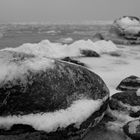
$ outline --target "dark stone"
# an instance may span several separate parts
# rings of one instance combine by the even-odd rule
[[[90,50],[81,50],[80,53],[86,57],[100,57],[100,56],[97,52]]]
[[[134,91],[128,91],[130,92],[126,91],[128,92],[120,92],[113,95],[112,96],[110,101],[109,102],[109,106],[111,110],[121,111],[124,112],[130,116],[136,118],[140,116],[140,96],[137,96],[136,92]],[[135,111],[136,106],[137,107],[139,107],[139,110]],[[128,109],[125,105],[129,106],[129,107]]]
[[[135,76],[131,75],[133,76],[130,76],[121,81],[122,82],[118,85],[116,89],[118,90],[125,91],[137,91],[140,87],[140,77]]]
[[[83,98],[91,99],[95,100],[100,99],[102,100],[105,97],[109,96],[109,91],[102,79],[99,76],[85,68],[80,66],[53,59],[45,58],[39,58],[40,62],[43,59],[44,65],[46,64],[46,68],[40,69],[35,70],[29,69],[25,63],[30,61],[36,63],[36,56],[19,55],[14,52],[7,52],[3,55],[0,51],[0,58],[10,65],[11,63],[15,65],[27,67],[28,70],[23,74],[23,73],[19,76],[11,80],[5,80],[0,82],[0,117],[5,117],[15,115],[19,116],[30,114],[53,112],[62,109],[66,109],[72,105],[73,101],[79,100]],[[65,128],[58,128],[55,132],[47,133],[42,131],[38,131],[34,130],[31,126],[19,124],[14,125],[11,129],[7,131],[0,129],[0,140],[33,140],[31,139],[38,140],[58,140],[69,139],[74,140],[81,139],[88,131],[92,126],[96,125],[96,119],[101,117],[105,112],[107,108],[108,104],[108,99],[106,99],[100,109],[95,112],[86,120],[80,125],[80,128],[75,128],[73,123]]]
[[[93,42],[95,42],[100,40],[104,40],[104,38],[102,34],[100,33],[96,33],[93,37]]]
[[[99,76],[83,67],[78,66],[55,60],[54,65],[55,65],[53,69],[51,68],[47,68],[46,71],[41,70],[36,72],[32,71],[29,70],[24,76],[26,77],[27,81],[26,85],[23,85],[26,83],[23,83],[22,79],[17,78],[12,81],[8,81],[4,83],[0,89],[0,115],[2,116],[13,115],[23,115],[31,113],[48,112],[57,110],[61,109],[65,109],[71,105],[71,104],[74,100],[78,100],[81,96],[87,96],[92,99],[97,100],[97,99],[101,99],[108,94],[108,90],[106,86]]]
[[[78,65],[85,66],[85,67],[87,66],[83,63],[77,60],[73,59],[69,57],[64,57],[66,58],[60,59],[64,61],[73,63]]]
[[[133,120],[135,121],[131,121],[124,125],[123,128],[124,133],[133,140],[140,140],[140,120]]]

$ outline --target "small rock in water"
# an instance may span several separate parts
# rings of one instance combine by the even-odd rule
[[[86,57],[100,57],[100,56],[97,52],[90,50],[81,50],[80,53]]]
[[[93,40],[91,41],[95,42],[100,40],[104,40],[104,38],[102,34],[101,33],[97,33],[93,36]]]
[[[128,136],[133,140],[140,140],[140,120],[133,120],[135,121],[131,121],[124,125],[123,128],[124,133]]]
[[[118,90],[125,91],[137,91],[140,87],[140,77],[135,76],[131,75],[133,76],[130,76],[121,81],[119,85],[118,85],[116,89]]]
[[[127,117],[129,117],[136,118],[140,116],[140,96],[137,96],[136,92],[134,91],[129,91],[124,92],[121,92],[117,93],[112,96],[110,101],[109,102],[109,106],[111,111],[116,112],[116,115],[115,113],[113,114],[112,112],[112,115],[114,115],[114,117],[118,118],[122,115],[126,115],[127,116],[124,121],[127,121]],[[120,114],[120,116],[116,116],[118,115]]]

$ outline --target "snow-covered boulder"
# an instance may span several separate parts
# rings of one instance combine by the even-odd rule
[[[140,44],[140,19],[136,17],[130,16],[123,16],[123,17],[116,19],[110,28],[109,32],[109,36],[110,40],[112,40],[114,43],[119,44],[129,45],[134,44],[132,45],[139,44]]]
[[[107,108],[108,103],[109,93],[108,89],[103,81],[99,76],[85,68],[80,66],[57,60],[31,54],[28,54],[10,51],[1,51],[0,54],[0,139],[20,140],[35,139],[39,140],[42,139],[53,140],[53,138],[57,136],[57,139],[66,139],[75,137],[75,139],[80,139],[88,132],[89,128],[95,126],[102,118]]]
[[[116,20],[115,20],[114,24],[118,30],[119,30],[121,35],[124,35],[127,39],[127,37],[131,39],[131,37],[136,36],[140,36],[140,20],[138,18],[130,16],[125,16],[121,18],[120,18]]]

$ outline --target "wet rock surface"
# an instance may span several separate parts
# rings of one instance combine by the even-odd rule
[[[64,61],[73,63],[79,65],[87,67],[85,66],[87,65],[79,61],[69,57],[64,57],[66,58],[60,59]]]
[[[97,52],[90,50],[81,50],[80,53],[86,57],[100,57],[100,56]]]
[[[140,87],[140,77],[138,77],[133,75],[131,76],[130,76],[121,81],[119,85],[118,85],[116,89],[118,90],[125,91],[137,91]]]
[[[124,125],[123,128],[124,133],[133,140],[139,140],[140,138],[140,120],[133,120],[135,121],[131,121]]]
[[[129,91],[125,92],[121,92],[117,93],[112,96],[110,101],[109,102],[109,106],[111,110],[115,110],[119,112],[123,112],[125,114],[130,115],[128,116],[136,118],[140,116],[140,96],[137,96],[136,92],[132,91],[127,92]]]
[[[44,65],[37,69],[29,69],[21,75],[9,80],[4,79],[4,83],[2,80],[0,87],[0,117],[6,117],[14,115],[16,116],[20,116],[39,113],[53,112],[57,110],[66,109],[73,103],[73,101],[79,100],[84,98],[96,100],[100,99],[101,101],[104,98],[109,96],[109,92],[108,89],[103,81],[99,76],[85,68],[77,65],[75,65],[57,60],[52,59],[44,58],[39,58],[39,63],[43,59]],[[0,129],[0,140],[31,140],[29,139],[39,140],[48,139],[46,140],[69,139],[81,139],[88,132],[90,128],[97,124],[102,118],[107,108],[108,104],[108,99],[106,98],[102,105],[99,109],[95,112],[86,120],[81,124],[79,128],[75,127],[75,124],[71,124],[65,128],[58,128],[58,130],[54,132],[47,133],[42,131],[37,131],[30,126],[26,125],[17,124],[11,127],[11,130],[6,130]],[[7,52],[9,53],[8,58],[4,59],[4,62],[8,62],[10,66],[10,64],[18,65],[19,66],[24,65],[26,68],[25,62],[27,61],[29,63],[31,59],[31,62],[35,62],[36,60],[33,55],[31,58],[23,55],[15,55],[15,53]],[[2,54],[1,59],[6,58]],[[14,59],[12,59],[14,53]],[[46,65],[46,67],[43,66]]]
[[[123,16],[123,17],[116,19],[110,29],[110,33],[113,35],[114,34],[117,39],[114,39],[114,41],[118,44],[125,44],[129,45],[134,44],[140,44],[140,19],[136,17],[132,16]]]

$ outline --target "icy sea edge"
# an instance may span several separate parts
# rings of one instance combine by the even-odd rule
[[[103,40],[94,42],[92,40],[88,39],[89,40],[80,40],[76,41],[71,44],[67,44],[55,43],[51,42],[48,40],[44,40],[38,43],[26,43],[18,47],[14,48],[9,48],[1,49],[1,51],[6,50],[14,51],[19,52],[23,52],[29,54],[33,54],[39,56],[43,56],[53,58],[58,58],[58,59],[66,57],[71,57],[76,59],[86,64],[90,70],[91,70],[98,74],[105,82],[109,88],[110,90],[111,95],[115,93],[116,93],[116,88],[118,84],[119,84],[121,80],[131,75],[135,75],[140,77],[140,72],[139,74],[140,68],[140,62],[139,64],[140,58],[140,45],[134,46],[117,45],[112,42],[113,41],[107,41]],[[95,51],[102,56],[97,58],[95,57],[81,57],[80,50],[83,50],[81,49],[93,50],[91,51]]]

